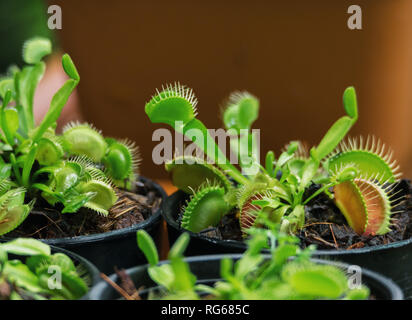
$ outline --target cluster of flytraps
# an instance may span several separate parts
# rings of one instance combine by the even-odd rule
[[[39,125],[35,127],[33,107],[34,92],[45,71],[43,57],[51,53],[51,42],[47,39],[40,38],[27,41],[23,49],[23,58],[28,65],[20,70],[16,67],[11,68],[9,74],[0,80],[0,96],[2,100],[0,111],[0,235],[10,232],[22,223],[30,212],[35,200],[25,205],[25,198],[33,199],[41,197],[53,206],[60,202],[63,206],[62,213],[75,213],[82,207],[90,208],[100,214],[106,215],[117,199],[115,186],[127,189],[133,189],[138,165],[137,148],[125,139],[121,141],[111,138],[104,138],[100,132],[90,124],[72,123],[66,126],[60,136],[55,133],[56,122],[68,98],[81,79],[69,55],[65,54],[62,59],[62,65],[69,78],[53,97],[49,110]]]
[[[305,218],[304,206],[323,191],[332,198],[345,217],[348,223],[358,234],[369,235],[380,235],[389,232],[393,204],[399,200],[393,190],[400,175],[398,166],[392,158],[393,153],[374,137],[350,139],[346,142],[342,141],[358,118],[356,95],[353,87],[348,87],[343,94],[343,102],[346,114],[335,122],[318,145],[307,152],[300,141],[291,141],[277,159],[272,151],[267,152],[265,166],[255,163],[246,163],[238,150],[248,150],[250,156],[254,155],[246,143],[254,138],[252,133],[243,136],[239,134],[238,139],[231,143],[232,151],[237,152],[240,168],[246,168],[255,165],[260,167],[256,174],[245,176],[229,162],[216,145],[211,152],[202,141],[198,141],[188,133],[190,129],[199,129],[206,138],[209,134],[206,127],[197,117],[197,102],[191,89],[178,84],[165,86],[162,91],[158,91],[146,105],[145,111],[152,122],[169,124],[177,131],[187,135],[205,155],[213,159],[217,156],[216,165],[209,164],[199,158],[190,157],[172,159],[166,166],[166,170],[170,172],[174,185],[192,195],[181,215],[181,224],[182,228],[195,232],[217,225],[223,216],[234,210],[238,212],[240,226],[246,236],[247,230],[254,225],[258,216],[265,216],[272,222],[280,224],[282,232],[294,233],[304,226]],[[250,132],[252,124],[258,117],[259,102],[257,98],[246,92],[237,92],[231,95],[223,112],[223,121],[226,129],[231,129],[240,133],[243,128]],[[315,193],[305,198],[305,191],[314,182],[321,186]],[[177,127],[176,123],[184,124]]]

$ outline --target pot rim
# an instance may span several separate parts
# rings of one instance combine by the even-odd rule
[[[94,243],[106,240],[110,240],[124,238],[137,231],[138,230],[143,229],[152,224],[160,220],[161,214],[161,208],[167,197],[167,195],[163,188],[157,183],[151,179],[143,176],[139,175],[139,180],[144,181],[142,182],[150,181],[156,191],[162,199],[162,202],[158,209],[147,219],[137,224],[122,229],[109,231],[109,232],[86,235],[71,237],[66,237],[51,239],[37,239],[43,242],[50,245],[59,247],[61,245],[73,245],[77,246]],[[14,239],[6,236],[1,238],[7,241]]]
[[[244,242],[235,240],[224,240],[207,237],[201,234],[192,232],[188,230],[182,229],[173,217],[171,217],[170,212],[172,210],[166,210],[169,203],[173,201],[177,198],[181,197],[185,194],[182,190],[178,190],[169,196],[162,204],[162,216],[169,226],[180,232],[186,232],[190,234],[190,236],[213,244],[218,244],[228,248],[233,247],[240,249],[246,249],[246,245]],[[314,251],[314,255],[320,255],[325,256],[334,255],[350,255],[354,254],[357,255],[371,252],[389,250],[389,249],[402,247],[408,245],[412,243],[412,236],[411,238],[404,240],[393,242],[392,243],[366,247],[354,249],[333,249],[327,250],[323,249]]]
[[[403,292],[397,284],[385,276],[361,266],[362,273],[362,277],[364,276],[384,286],[387,290],[391,300],[403,300],[404,296]],[[228,257],[234,260],[240,259],[244,254],[232,254],[223,254],[203,255],[184,258],[184,261],[189,263],[193,262],[212,261],[222,260],[224,257]],[[87,298],[94,300],[99,297],[99,293],[109,286],[105,281],[102,280],[92,288],[87,295]],[[332,265],[342,269],[347,269],[351,264],[341,262],[311,258],[310,260],[316,263]],[[149,264],[137,266],[125,270],[128,274],[132,274],[138,270],[147,269]],[[116,283],[117,278],[117,274],[113,274],[109,278]],[[157,265],[161,265],[169,263],[169,260],[163,260]],[[271,257],[270,253],[262,255],[267,258]]]

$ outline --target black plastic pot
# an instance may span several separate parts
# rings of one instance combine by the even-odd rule
[[[196,275],[198,283],[208,284],[212,284],[221,279],[220,276],[220,264],[223,257],[230,256],[233,260],[237,260],[243,255],[239,254],[232,254],[230,255],[211,255],[190,257],[185,259],[189,264],[191,271]],[[393,300],[403,300],[403,295],[402,291],[394,282],[387,278],[369,270],[362,268],[362,283],[369,287],[374,298],[378,299]],[[150,278],[147,272],[148,265],[133,267],[127,271],[137,288],[144,287],[146,292],[152,288],[158,287]],[[90,290],[86,298],[92,300],[111,300],[120,298],[119,294],[106,281],[102,281]],[[347,271],[349,264],[340,263],[317,259],[313,259],[314,262],[322,264],[333,264]],[[109,276],[114,282],[119,283],[119,280],[116,274]],[[168,263],[168,261],[164,261],[160,263]]]
[[[101,280],[99,273],[99,271],[96,266],[86,259],[68,250],[67,250],[50,245],[52,253],[63,253],[70,257],[77,268],[79,268],[84,274],[83,276],[89,288],[92,288],[98,284]],[[10,255],[10,258],[15,259],[24,259],[26,256]],[[1,239],[0,242],[5,242],[4,239]]]
[[[142,229],[148,232],[152,237],[156,237],[161,217],[160,207],[155,213],[146,220],[140,223],[130,227],[105,233],[74,237],[69,237],[53,239],[41,240],[46,243],[61,248],[65,248],[86,258],[96,265],[99,270],[110,275],[114,270],[114,266],[121,268],[129,268],[137,265],[146,263],[146,259],[138,248],[136,241],[136,231]],[[149,183],[156,191],[158,196],[162,197],[163,202],[167,196],[161,186],[148,178],[140,177],[140,180],[145,183]],[[6,236],[4,239],[9,240]]]
[[[382,274],[389,278],[394,280],[402,289],[407,299],[412,299],[412,238],[407,240],[396,242],[390,244],[349,250],[316,250],[314,257],[331,260],[336,260],[369,269]],[[197,234],[188,231],[191,237],[189,245],[185,253],[188,256],[229,253],[240,253],[244,252],[246,248],[246,244],[240,241],[214,239],[201,234]],[[173,243],[184,230],[180,228],[177,220],[181,205],[188,196],[183,191],[177,191],[165,200],[162,206],[162,214],[167,223],[168,227],[169,242]]]

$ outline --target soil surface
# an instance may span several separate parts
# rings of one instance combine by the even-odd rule
[[[137,188],[135,193],[129,192],[124,190],[118,189],[116,191],[119,198],[115,205],[111,208],[107,217],[105,217],[91,210],[82,207],[77,213],[69,213],[61,214],[58,208],[53,208],[39,198],[36,205],[25,221],[16,229],[6,235],[9,237],[33,237],[39,239],[49,239],[87,235],[101,233],[125,228],[141,222],[150,217],[159,207],[161,202],[161,198],[157,193],[150,181],[146,181],[145,183],[137,182]]]
[[[393,204],[394,205],[393,212],[395,212],[391,217],[391,231],[384,235],[370,236],[361,236],[355,233],[348,225],[344,217],[331,199],[323,193],[309,202],[305,207],[305,226],[297,235],[301,240],[301,245],[303,248],[315,243],[318,249],[352,249],[385,244],[408,239],[412,237],[412,189],[410,180],[402,179],[391,194],[396,194],[395,199],[403,196],[403,200]],[[235,212],[224,216],[218,227],[210,228],[199,232],[205,236],[224,240],[242,240],[242,236],[238,219]],[[319,189],[318,185],[313,184],[307,191],[306,198]]]
[[[410,180],[402,179],[391,193],[396,198],[404,196],[403,200],[393,204],[394,205],[391,218],[391,231],[384,235],[366,236],[361,236],[355,233],[348,225],[344,217],[339,210],[329,198],[323,194],[312,201],[306,206],[305,211],[306,218],[305,225],[298,236],[301,240],[301,246],[305,247],[311,244],[316,244],[318,249],[352,249],[385,244],[408,239],[412,237],[412,192]],[[308,192],[312,193],[319,188],[314,184]]]

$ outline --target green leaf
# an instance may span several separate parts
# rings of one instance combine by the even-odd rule
[[[70,271],[66,271],[60,268],[60,270],[57,269],[56,272],[61,272],[61,289],[57,288],[49,291],[57,300],[62,298],[70,300],[75,300],[80,298],[88,292],[88,288],[84,280],[78,276],[75,272]],[[43,273],[39,275],[39,281],[41,285],[45,288],[49,288],[49,280],[52,275],[53,277],[53,270],[43,270]]]
[[[173,159],[173,161],[166,163],[165,167],[167,171],[171,173],[171,178],[174,185],[185,192],[190,194],[199,189],[201,185],[208,181],[219,185],[227,191],[231,186],[231,184],[223,172],[222,172],[217,168],[201,159],[193,157],[186,156],[184,157],[177,157]]]
[[[44,137],[42,137],[39,141],[36,155],[36,159],[40,165],[50,166],[56,163],[61,160],[64,154],[64,150],[63,149],[56,139],[52,139]]]
[[[40,62],[44,56],[49,55],[52,51],[52,45],[50,40],[46,38],[36,37],[25,42],[23,48],[23,59],[26,63],[30,64],[34,64]]]
[[[356,120],[358,117],[358,112],[356,95],[355,88],[351,86],[351,87],[346,88],[343,95],[343,102],[346,113],[347,111],[348,116]]]
[[[14,135],[13,131],[14,121],[12,113],[6,111],[6,107],[9,102],[11,98],[11,92],[12,91],[8,90],[5,95],[1,108],[0,119],[1,117],[1,128],[4,133],[6,140],[6,142],[11,146],[15,145],[14,144]],[[8,117],[9,117],[12,122],[11,124],[11,128],[9,128]],[[7,113],[9,114],[7,117]]]
[[[9,259],[8,258],[7,252],[0,248],[0,273],[2,269],[2,264]]]
[[[334,156],[330,157],[326,163],[329,171],[336,171],[344,167],[352,165],[356,166],[359,173],[366,177],[373,177],[377,179],[381,182],[387,182],[392,183],[396,181],[396,168],[392,168],[390,164],[385,161],[382,157],[374,153],[370,152],[366,150],[347,150],[349,151],[340,152]]]
[[[349,291],[346,296],[345,299],[350,300],[364,300],[368,299],[369,295],[370,295],[370,291],[367,287],[363,286],[359,287],[361,288],[353,289],[349,290]]]
[[[107,171],[107,175],[117,180],[123,180],[128,178],[133,172],[134,163],[133,150],[126,145],[122,143],[115,141],[111,140],[105,156],[102,160]]]
[[[63,194],[78,184],[81,176],[83,172],[83,168],[79,164],[68,162],[64,162],[63,166],[55,169],[53,173],[53,180],[55,184],[55,189],[54,187],[55,192]],[[51,169],[53,167],[48,167]],[[83,191],[86,192],[88,191]]]
[[[174,276],[174,280],[173,284],[174,290],[179,291],[190,291],[194,290],[194,286],[196,282],[196,276],[191,273],[188,263],[183,260],[180,256],[172,254],[172,255],[168,254],[171,258],[171,265],[173,270]]]
[[[16,87],[18,98],[20,110],[20,116],[22,123],[24,133],[27,134],[29,130],[34,129],[34,114],[33,110],[34,96],[37,86],[43,76],[45,69],[45,65],[42,61],[33,66],[29,66],[25,67],[22,71],[16,74]]]
[[[97,193],[91,192],[83,194],[73,194],[69,192],[66,192],[59,200],[63,203],[64,207],[64,208],[61,213],[72,213],[77,212],[80,208],[84,206],[93,199],[96,194]]]
[[[237,279],[241,279],[245,278],[248,274],[256,270],[263,260],[264,259],[262,255],[246,254],[241,258],[243,259],[238,260],[235,266],[235,276]]]
[[[184,210],[181,220],[181,227],[193,232],[199,232],[211,226],[216,226],[225,214],[229,213],[230,207],[226,200],[224,188],[217,186],[207,184],[197,191],[190,199]]]
[[[175,242],[171,248],[169,252],[169,259],[171,259],[183,256],[183,254],[189,244],[190,238],[189,234],[186,231],[184,234],[183,232]]]
[[[233,267],[233,263],[232,259],[228,258],[229,257],[225,257],[221,260],[220,273],[223,279],[229,279],[233,276],[232,273]]]
[[[31,272],[29,268],[19,260],[12,260],[6,262],[3,267],[2,274],[10,281],[14,283],[19,287],[25,288],[31,292],[43,292],[44,290],[40,285],[37,276]]]
[[[347,289],[347,279],[344,273],[336,267],[324,265],[304,265],[298,266],[292,263],[291,263],[282,271],[282,277],[300,294],[314,298],[323,298],[336,299],[342,296]]]
[[[17,238],[17,239],[10,241],[6,243],[0,244],[0,249],[12,254],[21,255],[44,255],[49,256],[51,252],[50,247],[46,244],[38,240],[33,239],[29,238]]]
[[[29,187],[30,181],[30,175],[35,159],[37,151],[37,144],[33,144],[28,154],[25,162],[23,167],[22,178],[23,185],[26,187]]]
[[[342,117],[335,122],[325,135],[319,144],[317,148],[313,148],[311,151],[311,155],[315,160],[319,161],[332,152],[345,136],[357,120],[358,116],[356,97],[355,89],[352,87],[348,87],[345,91],[343,97],[343,102],[345,110],[349,116]]]
[[[234,129],[238,131],[241,129],[250,129],[253,122],[257,119],[258,115],[259,107],[259,103],[258,99],[249,93],[245,91],[243,92],[235,92],[230,95],[228,103],[226,108],[223,112],[223,119],[226,129]]]
[[[145,112],[153,123],[166,123],[173,127],[174,127],[176,121],[180,121],[184,124],[194,119],[196,114],[196,106],[197,102],[192,92],[192,90],[177,83],[175,86],[169,85],[162,91],[153,96],[151,100],[145,105]]]
[[[325,157],[335,149],[336,147],[346,135],[354,123],[353,119],[347,116],[344,116],[335,122],[325,135],[317,147],[312,149],[311,154],[315,159],[319,161]]]
[[[143,252],[150,265],[157,265],[159,261],[158,251],[154,242],[150,235],[144,230],[138,230],[137,233],[137,240],[138,246]]]
[[[68,54],[64,54],[62,58],[62,63],[64,70],[68,76],[72,79],[77,80],[75,81],[80,81],[80,77],[78,72],[71,58]]]
[[[19,127],[19,122],[18,113],[16,109],[12,107],[10,107],[5,109],[5,119],[8,125],[8,129],[11,135],[14,136],[16,133]]]
[[[43,271],[45,267],[47,268],[50,264],[51,260],[51,256],[49,255],[36,254],[31,256],[26,259],[25,263],[32,272],[38,275],[39,273]]]
[[[64,128],[63,132],[63,136],[66,148],[69,154],[72,155],[86,156],[95,162],[101,162],[107,151],[107,144],[104,138],[99,131],[92,126],[87,124],[81,124],[75,123],[73,124],[69,124]]]
[[[60,116],[61,112],[69,97],[75,88],[77,86],[78,82],[72,79],[66,81],[66,82],[57,92],[53,97],[51,103],[50,107],[48,111],[40,125],[37,129],[33,137],[33,141],[37,142],[41,138],[48,128],[54,124]]]
[[[14,92],[14,79],[10,78],[7,78],[0,80],[0,96],[3,100],[5,96],[8,90],[9,91]]]
[[[15,206],[11,208],[4,209],[4,212],[0,212],[0,235],[5,234],[13,230],[19,226],[27,217],[31,210],[31,206],[27,205],[18,205],[20,206]]]
[[[148,269],[148,273],[151,279],[156,283],[164,287],[169,290],[171,290],[175,279],[174,273],[172,267],[168,264],[163,264],[165,265],[157,266],[150,266]]]
[[[89,192],[96,193],[94,197],[84,205],[86,207],[106,216],[108,215],[108,211],[116,202],[118,198],[115,192],[112,187],[108,184],[102,181],[92,180],[85,183],[79,184],[78,190],[82,193],[91,193]]]
[[[274,177],[274,167],[275,155],[273,151],[269,151],[268,153],[267,151],[265,162],[265,167],[268,174],[272,177]]]
[[[60,267],[63,271],[70,272],[76,272],[76,268],[73,262],[70,257],[69,258],[66,254],[60,253],[59,252],[54,254],[51,257],[51,263]]]
[[[239,100],[238,104],[239,108],[239,112],[238,116],[240,128],[249,129],[253,123],[258,117],[259,107],[259,103],[258,99],[247,93],[243,93],[243,97]]]
[[[316,174],[319,168],[319,162],[313,159],[308,159],[303,168],[302,178],[300,184],[300,186],[301,190],[302,190],[309,186],[309,185],[313,178]]]

